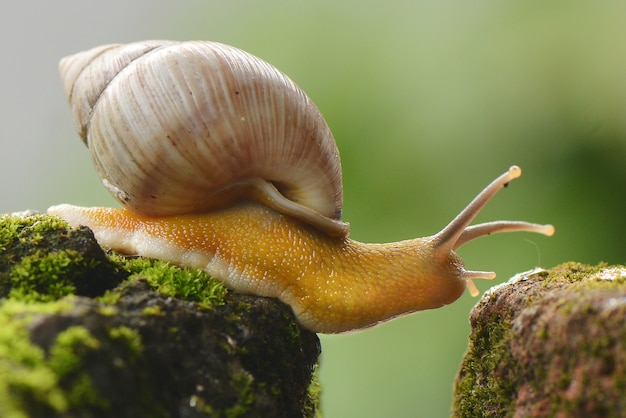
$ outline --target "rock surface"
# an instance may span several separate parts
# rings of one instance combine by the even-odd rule
[[[133,260],[103,253],[87,228],[69,229],[65,223],[43,215],[0,216],[0,417],[199,417],[316,416],[318,390],[315,374],[320,348],[318,336],[299,327],[289,307],[276,300],[236,294],[202,272],[180,269],[161,262],[139,259]]]
[[[473,310],[470,317],[471,327],[470,344],[455,383],[453,415],[461,417],[617,417],[626,416],[626,268],[622,266],[587,266],[575,263],[567,263],[550,270],[537,270],[519,275],[487,292]]]

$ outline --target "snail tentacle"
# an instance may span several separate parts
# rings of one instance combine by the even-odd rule
[[[523,231],[524,232],[533,232],[548,236],[552,236],[555,231],[554,226],[547,224],[539,224],[521,221],[494,221],[473,225],[467,227],[456,242],[454,248],[456,250],[468,242],[481,237],[495,233]]]
[[[459,247],[457,243],[473,219],[477,216],[480,211],[500,189],[508,185],[510,181],[521,176],[521,169],[515,165],[510,167],[507,171],[495,179],[478,194],[456,217],[434,237],[437,242],[437,246],[443,252],[449,252],[454,249]]]
[[[498,191],[507,186],[509,182],[521,176],[522,172],[519,166],[513,165],[504,173],[496,178],[479,193],[450,223],[434,236],[436,252],[442,257],[446,257],[450,252],[455,250],[472,240],[494,233],[519,231],[539,233],[548,236],[554,235],[555,228],[551,225],[544,225],[520,221],[495,221],[469,226],[472,221]],[[489,271],[477,271],[463,270],[462,277],[467,283],[468,289],[473,296],[477,295],[478,291],[471,279],[486,279],[490,280],[496,278],[496,273]]]

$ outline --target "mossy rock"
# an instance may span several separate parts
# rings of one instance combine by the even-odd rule
[[[197,417],[316,416],[319,391],[315,375],[320,346],[316,335],[299,327],[289,307],[274,299],[242,295],[227,290],[220,282],[197,270],[182,269],[156,260],[129,259],[102,251],[87,228],[72,229],[58,219],[31,213],[0,217],[0,416],[12,418],[29,417]]]
[[[469,347],[456,380],[454,398],[453,415],[460,417],[626,417],[626,268],[622,266],[589,266],[576,263],[566,263],[548,271],[540,269],[518,275],[506,283],[493,288],[485,294],[470,314],[471,330]]]

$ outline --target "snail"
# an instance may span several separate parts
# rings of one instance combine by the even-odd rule
[[[467,287],[474,296],[478,293],[472,279],[494,279],[495,272],[466,270],[456,250],[469,241],[495,232],[524,231],[553,235],[554,226],[512,221],[500,221],[468,226],[495,193],[521,174],[521,169],[514,165],[492,182],[457,216],[436,235],[386,244],[367,244],[348,239],[349,225],[341,220],[342,198],[341,164],[336,143],[318,108],[294,82],[270,64],[239,49],[214,42],[147,41],[121,45],[106,45],[64,58],[59,65],[64,87],[78,130],[107,189],[118,199],[124,208],[89,208],[66,205],[52,206],[47,213],[66,219],[72,226],[87,225],[101,245],[125,253],[161,259],[183,266],[203,269],[237,291],[278,298],[291,307],[300,325],[315,332],[338,333],[362,329],[416,311],[441,307],[458,299]]]

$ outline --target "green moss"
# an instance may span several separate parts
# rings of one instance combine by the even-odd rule
[[[463,417],[478,416],[487,416],[500,417],[510,415],[513,407],[511,400],[516,393],[514,377],[512,373],[507,377],[505,370],[502,375],[495,375],[494,370],[500,369],[501,364],[511,364],[512,356],[508,348],[508,342],[511,335],[510,321],[498,317],[486,324],[482,324],[473,331],[471,339],[471,345],[464,362],[464,373],[457,383],[456,391],[464,394],[463,398],[456,406],[458,415]],[[480,408],[487,404],[493,407],[488,415],[484,415],[485,411]]]
[[[87,328],[80,326],[72,326],[59,333],[47,354],[39,347],[31,343],[28,329],[37,316],[63,312],[73,305],[66,301],[36,304],[7,300],[0,307],[0,416],[14,418],[26,417],[24,410],[38,416],[84,409],[92,406],[102,411],[109,408],[109,401],[100,395],[91,378],[85,371],[85,365],[90,356],[97,355],[104,344],[116,344],[122,347],[123,358],[131,361],[140,358],[143,352],[143,344],[137,331],[126,326],[114,327],[109,332],[109,339],[105,342],[99,340],[91,334]]]
[[[86,264],[82,267],[89,269],[94,267],[93,262],[86,261],[74,250],[63,250],[52,253],[46,253],[38,251],[34,255],[23,257],[20,262],[11,268],[9,272],[11,287],[9,298],[16,300],[35,302],[47,302],[57,300],[65,296],[75,293],[74,277],[82,274],[82,269],[76,266],[80,264]]]
[[[98,262],[93,259],[86,259],[77,252],[69,249],[51,252],[47,245],[41,245],[41,250],[36,249],[44,240],[44,234],[48,234],[52,231],[68,231],[69,225],[61,219],[44,215],[20,216],[0,216],[0,254],[10,247],[17,251],[16,259],[0,259],[0,273],[6,270],[10,279],[0,286],[10,298],[27,301],[52,301],[76,292],[76,283],[81,281],[86,272],[92,271]],[[180,268],[165,262],[140,258],[128,259],[118,255],[111,255],[110,259],[118,266],[131,273],[134,278],[143,277],[155,290],[164,295],[196,302],[202,307],[207,308],[222,305],[227,291],[223,284],[200,270]],[[113,304],[118,300],[118,292],[112,291],[102,297],[102,301]]]
[[[30,342],[27,329],[35,316],[64,312],[72,306],[65,301],[32,305],[17,301],[5,300],[0,307],[0,377],[0,416],[13,418],[26,417],[25,412],[30,404],[37,403],[44,406],[45,411],[52,412],[63,412],[69,407],[69,401],[65,392],[59,386],[59,376],[47,362],[44,351]]]
[[[100,348],[100,342],[93,337],[86,328],[78,326],[74,326],[58,334],[55,344],[50,348],[49,365],[56,374],[62,378],[71,374],[79,370],[82,364],[82,358],[90,351],[94,351]]]
[[[215,417],[236,418],[246,415],[250,408],[254,403],[255,384],[254,377],[246,371],[241,371],[233,374],[230,381],[230,385],[236,389],[239,394],[238,399],[232,407],[222,410],[216,408],[205,399],[197,395],[193,395],[190,399],[190,404],[198,411],[207,416]]]
[[[20,217],[6,215],[0,217],[0,252],[5,251],[11,243],[18,239],[22,244],[31,241],[35,244],[41,241],[42,237],[41,233],[53,230],[70,228],[68,224],[59,218],[42,215],[36,215]]]
[[[121,295],[118,288],[113,290],[108,290],[101,296],[97,298],[98,301],[102,303],[110,305],[114,305],[118,303],[120,299]]]
[[[15,262],[11,259],[0,260],[0,274],[5,268],[9,277],[1,286],[11,299],[35,302],[46,302],[56,300],[68,295],[77,293],[76,284],[87,272],[93,270],[98,262],[93,259],[86,259],[77,252],[69,249],[51,252],[47,247],[37,251],[38,243],[42,242],[44,234],[54,230],[68,231],[68,224],[57,218],[44,215],[34,215],[21,217],[4,216],[0,217],[0,253],[10,247],[15,248],[16,243],[24,244],[22,248],[30,248],[30,253],[20,254]],[[223,304],[227,291],[223,284],[200,270],[180,268],[165,262],[140,258],[128,259],[118,255],[111,255],[110,259],[118,266],[130,273],[132,278],[144,278],[155,290],[164,295],[195,302],[206,309]],[[108,291],[100,300],[106,303],[113,304],[119,300],[119,291]]]
[[[104,316],[114,316],[119,313],[119,312],[118,308],[112,305],[104,305],[98,309],[98,313]]]
[[[68,400],[71,407],[76,410],[87,409],[84,407],[96,407],[101,410],[110,410],[110,402],[100,394],[94,386],[91,377],[86,373],[80,371],[73,379],[72,384],[66,391]]]
[[[300,340],[301,339],[302,329],[299,325],[299,324],[294,321],[293,321],[289,323],[288,332],[290,338],[292,342],[295,342]]]
[[[226,410],[226,418],[236,418],[245,414],[254,402],[254,377],[245,371],[241,371],[232,375],[231,380],[231,385],[235,387],[239,395],[236,405]]]
[[[141,337],[137,331],[137,330],[124,326],[118,326],[120,327],[113,328],[109,331],[109,335],[113,341],[118,341],[123,343],[127,349],[126,352],[130,354],[129,359],[138,359],[143,353],[144,349]]]
[[[311,382],[308,388],[308,399],[304,406],[303,415],[306,416],[313,416],[314,411],[317,418],[321,418],[321,409],[319,403],[321,396],[322,389],[321,388],[321,384],[319,378],[319,365],[315,365],[315,368],[312,375]]]
[[[149,316],[162,316],[165,314],[159,306],[148,306],[150,307],[145,307],[142,311],[142,315]]]
[[[57,218],[41,215],[17,217],[0,216],[0,297],[8,297],[13,299],[34,302],[46,302],[56,300],[70,294],[80,294],[86,296],[95,296],[103,293],[108,288],[112,288],[124,278],[123,272],[116,272],[113,264],[109,263],[102,251],[93,240],[90,232],[85,229],[70,229],[66,223]]]
[[[58,334],[56,341],[50,349],[47,365],[58,377],[60,386],[64,388],[70,407],[77,408],[88,406],[95,406],[101,408],[108,408],[108,401],[99,395],[90,378],[83,370],[86,358],[100,349],[101,344],[86,328],[79,326],[73,326]]]
[[[119,256],[112,256],[112,259],[118,263],[125,269],[131,273],[131,278],[143,278],[157,291],[163,295],[196,302],[203,308],[209,308],[222,305],[225,297],[228,292],[222,282],[210,276],[202,270],[181,268],[163,261],[139,258],[135,259],[129,259]]]
[[[545,284],[549,285],[555,282],[566,282],[576,284],[584,283],[585,286],[595,282],[589,278],[600,272],[609,266],[605,263],[601,263],[597,265],[593,266],[575,262],[567,262],[569,263],[564,263],[550,270],[549,273],[545,279]]]

